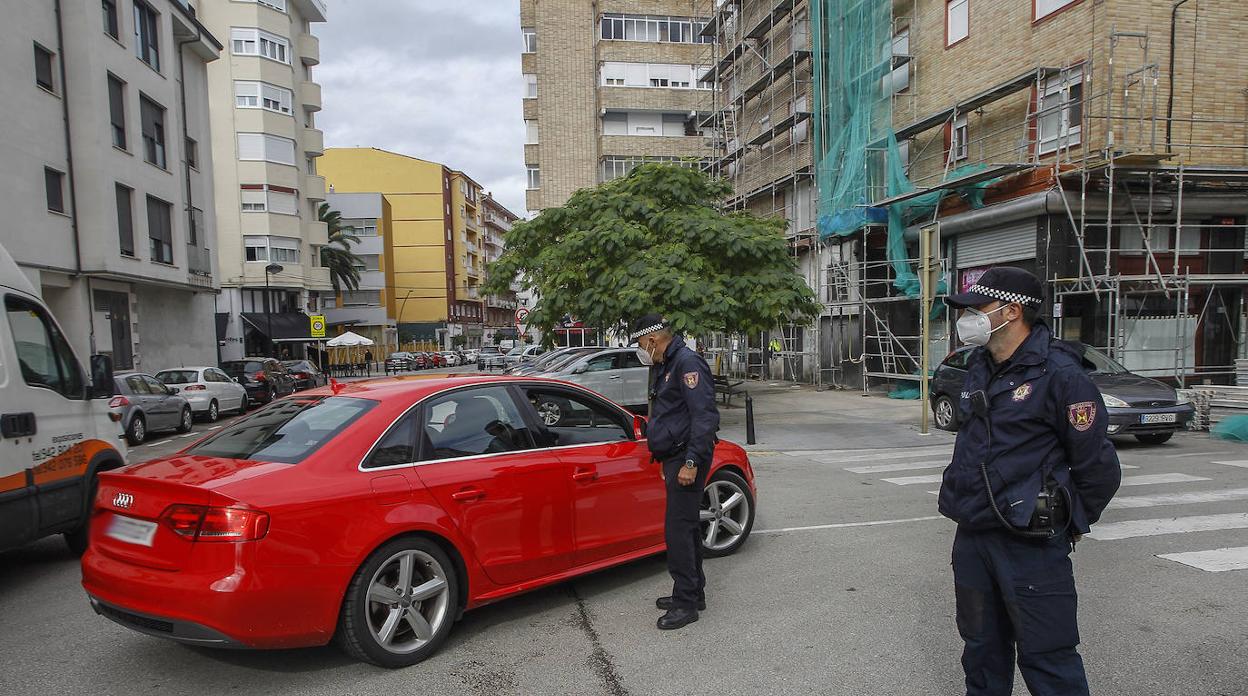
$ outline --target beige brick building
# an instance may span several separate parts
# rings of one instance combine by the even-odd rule
[[[577,190],[623,175],[642,160],[676,161],[699,167],[712,151],[702,125],[711,104],[710,84],[701,82],[711,38],[700,35],[707,18],[694,12],[703,2],[688,0],[520,0],[524,48],[521,68],[526,87],[523,111],[526,127],[525,163],[528,169],[527,209],[534,211],[563,204]]]

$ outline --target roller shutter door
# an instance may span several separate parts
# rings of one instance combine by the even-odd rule
[[[956,237],[956,261],[958,269],[985,266],[994,264],[1035,258],[1037,251],[1037,218],[1030,218],[993,229],[961,234]]]

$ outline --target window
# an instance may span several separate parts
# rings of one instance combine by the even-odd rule
[[[268,243],[266,237],[249,236],[245,236],[244,239],[246,261],[251,262],[268,262]]]
[[[421,437],[420,458],[425,461],[465,457],[530,449],[533,445],[527,427],[505,387],[485,387],[454,392],[428,402],[421,410],[422,427],[417,430]]]
[[[638,165],[647,162],[660,162],[677,165],[687,168],[706,168],[711,164],[710,160],[702,160],[689,157],[683,158],[672,156],[606,156],[601,159],[600,166],[600,181],[604,182],[627,175]]]
[[[293,91],[268,83],[248,81],[234,81],[235,89],[236,107],[241,108],[259,108],[292,116]]]
[[[1081,0],[1033,0],[1034,14],[1033,21],[1041,19],[1055,13],[1080,1]]]
[[[261,133],[238,133],[238,140],[239,159],[245,161],[266,161],[295,166],[295,141],[284,137]]]
[[[66,340],[44,309],[34,302],[12,295],[5,295],[5,306],[7,317],[17,354],[17,360],[23,380],[27,385],[50,389],[70,399],[82,399],[84,395],[84,382],[81,369]]]
[[[118,183],[115,186],[115,192],[120,253],[125,256],[135,257],[135,246],[134,241],[132,199],[133,189]]]
[[[254,184],[242,184],[240,192],[241,211],[246,212],[266,212],[290,215],[298,215],[298,193],[296,189],[274,185]]]
[[[197,141],[188,137],[185,140],[186,157],[187,165],[192,168],[198,169],[198,160]]]
[[[144,156],[146,161],[161,168],[167,168],[167,164],[165,148],[165,132],[164,127],[165,109],[145,96],[141,96],[140,100],[141,114],[142,138],[144,147]]]
[[[968,37],[969,33],[969,0],[946,0],[946,47],[951,46]]]
[[[244,1],[256,2],[256,3],[284,13],[287,12],[287,0],[241,0]]]
[[[34,57],[36,84],[40,87],[50,92],[55,92],[55,86],[53,68],[53,53],[36,43],[34,46]]]
[[[344,397],[297,397],[281,400],[247,418],[235,422],[190,449],[188,454],[200,456],[294,464],[300,462],[324,446],[379,402],[370,400]]]
[[[609,111],[602,116],[603,135],[682,136],[689,134],[687,126],[688,116],[683,113],[640,112],[636,111],[625,112],[617,111]]]
[[[286,237],[244,236],[245,258],[247,262],[282,262],[296,264],[300,262],[301,243],[299,239]]]
[[[537,98],[537,78],[536,74],[527,73],[523,75],[525,83],[525,89],[524,98]]]
[[[50,168],[45,168],[45,189],[47,208],[50,212],[65,213],[64,196],[64,173]]]
[[[125,95],[125,83],[111,74],[108,77],[108,89],[112,145],[123,150],[127,149],[124,93]]]
[[[416,461],[416,431],[417,420],[414,412],[409,412],[393,425],[376,444],[365,463],[363,468],[375,468],[408,464]]]
[[[540,170],[538,166],[534,165],[529,165],[527,168],[527,189],[532,190],[540,188]]]
[[[341,294],[343,306],[378,306],[381,304],[380,297],[380,291],[374,290],[356,290],[354,291],[343,291]]]
[[[605,40],[619,40],[676,43],[714,43],[714,37],[704,37],[699,35],[707,21],[695,18],[641,15],[611,14],[603,13],[600,25],[600,37]]]
[[[909,60],[891,70],[889,77],[884,78],[884,88],[885,94],[891,94],[903,91],[909,87],[910,71]],[[910,55],[910,27],[905,27],[896,33],[892,40],[891,52],[894,57]]]
[[[172,207],[169,203],[147,195],[147,214],[150,257],[152,261],[167,264],[173,264],[172,247]]]
[[[523,53],[533,53],[537,51],[537,40],[536,29],[529,27],[522,28],[523,42]]]
[[[700,89],[710,89],[714,86],[711,81],[703,82],[696,81],[709,69],[702,66],[681,64],[609,62],[604,62],[600,74],[601,83],[605,86],[654,87],[686,89],[693,87]]]
[[[134,0],[134,22],[135,40],[134,49],[137,56],[155,70],[159,72],[160,68],[159,53],[159,14],[150,6],[141,0]]]
[[[961,114],[954,120],[951,132],[951,150],[953,153],[954,161],[959,161],[967,159],[969,155],[969,135],[968,116],[965,114]]]
[[[305,159],[305,163],[306,173],[313,175],[317,174],[316,157],[308,156]]]
[[[236,28],[231,28],[231,44],[233,55],[253,55],[268,58],[288,65],[290,61],[289,41],[281,37],[255,28]]]
[[[1038,141],[1040,154],[1045,154],[1066,147],[1078,146],[1081,141],[1082,109],[1082,68],[1076,68],[1052,77],[1045,81],[1038,102]]]
[[[535,120],[526,119],[525,121],[526,135],[525,144],[538,144],[539,133],[538,122]]]
[[[116,0],[102,0],[103,23],[104,29],[107,34],[115,39],[119,39],[119,24]]]
[[[588,396],[568,390],[541,388],[525,389],[526,396],[544,427],[538,438],[540,446],[549,447],[630,440],[632,436],[632,420],[618,411]],[[603,356],[610,362],[614,356]]]

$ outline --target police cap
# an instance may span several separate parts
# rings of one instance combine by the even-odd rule
[[[631,325],[630,329],[630,342],[635,342],[642,337],[669,327],[668,323],[662,315],[657,313],[648,313],[634,320]]]
[[[948,295],[944,300],[947,305],[956,308],[976,307],[996,301],[1011,303],[1017,303],[1030,308],[1039,308],[1043,301],[1043,288],[1040,280],[1028,271],[1013,267],[999,266],[988,269],[967,292]]]

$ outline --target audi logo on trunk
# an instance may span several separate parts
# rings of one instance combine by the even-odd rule
[[[124,492],[122,493],[117,493],[112,502],[115,507],[125,509],[129,509],[134,501],[133,495]]]

